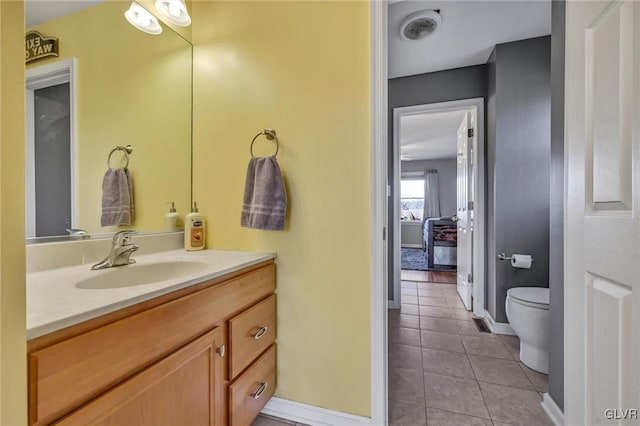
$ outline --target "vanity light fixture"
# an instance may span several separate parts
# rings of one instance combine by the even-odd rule
[[[171,23],[178,26],[187,26],[191,25],[191,19],[184,0],[156,0],[155,7],[162,16]]]
[[[125,16],[129,23],[140,30],[149,34],[156,35],[162,33],[162,28],[156,17],[147,10],[133,0],[128,10],[125,12]]]

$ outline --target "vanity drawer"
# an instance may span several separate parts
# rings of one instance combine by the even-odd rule
[[[103,326],[36,351],[29,353],[29,423],[38,425],[48,423],[76,408],[207,331],[215,324],[252,304],[273,292],[275,288],[275,265],[269,265],[241,276]]]
[[[229,321],[230,351],[229,367],[230,369],[230,379],[234,378],[253,362],[255,358],[263,352],[275,341],[276,329],[276,296],[273,295],[252,307]]]
[[[230,386],[229,391],[229,415],[230,425],[235,426],[249,426],[254,419],[262,409],[273,394],[275,390],[276,370],[276,354],[275,345],[272,345],[261,357]]]

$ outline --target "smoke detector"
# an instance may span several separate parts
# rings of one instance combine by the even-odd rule
[[[439,10],[422,10],[408,15],[402,22],[400,28],[400,34],[403,39],[408,40],[417,40],[426,37],[434,32],[442,22],[442,17]]]

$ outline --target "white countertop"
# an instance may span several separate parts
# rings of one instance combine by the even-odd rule
[[[49,333],[189,286],[239,270],[244,268],[276,257],[276,253],[266,253],[208,250],[189,252],[182,250],[171,250],[157,253],[131,257],[136,260],[137,264],[95,271],[91,271],[89,264],[46,270],[27,274],[27,339],[32,339]],[[76,286],[80,281],[123,268],[130,268],[169,261],[174,262],[198,262],[207,264],[204,268],[196,272],[176,278],[145,284],[117,288],[95,289],[80,288]]]

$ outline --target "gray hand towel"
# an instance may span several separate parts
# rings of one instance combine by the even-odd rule
[[[287,205],[287,198],[281,171],[275,157],[253,157],[248,164],[241,217],[241,226],[243,227],[266,230],[284,230]]]
[[[125,168],[109,168],[105,174],[102,186],[102,205],[101,226],[108,226],[131,225],[135,219],[135,213],[132,181],[129,170]]]

